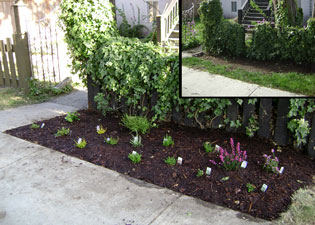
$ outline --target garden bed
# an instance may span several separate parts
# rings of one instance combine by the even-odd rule
[[[315,172],[315,165],[314,161],[303,155],[285,147],[275,153],[284,169],[283,174],[269,173],[262,169],[264,162],[263,154],[270,155],[273,148],[278,149],[274,144],[266,140],[255,138],[251,139],[242,134],[236,133],[228,133],[220,129],[203,130],[185,127],[172,123],[161,123],[158,128],[152,128],[148,134],[141,135],[143,146],[135,148],[130,144],[131,134],[129,130],[120,124],[121,120],[116,114],[104,116],[94,111],[79,111],[80,120],[69,124],[62,116],[36,123],[40,125],[45,122],[44,128],[31,129],[29,125],[6,131],[9,134],[59,151],[64,153],[145,181],[191,196],[261,218],[269,220],[277,219],[280,213],[287,209],[291,201],[291,195],[300,188],[312,184],[312,177]],[[229,141],[232,136],[235,143],[240,142],[241,150],[246,150],[248,165],[245,169],[241,168],[236,171],[227,171],[212,164],[208,160],[218,160],[218,153],[206,153],[203,147],[203,143],[208,141],[221,146],[231,152]],[[183,157],[183,164],[172,166],[167,164],[163,161],[170,156]],[[128,154],[135,150],[142,155],[141,163],[135,164],[129,160]],[[171,136],[176,144],[166,148],[161,144],[166,133]],[[70,136],[55,137],[55,133],[62,127],[71,128]],[[77,148],[73,142],[80,137],[87,141],[86,147],[82,149]],[[110,145],[104,142],[104,137],[119,137],[118,145]],[[205,171],[207,167],[212,167],[211,176],[204,175],[200,177],[196,176],[198,169]],[[107,128],[106,134],[98,135],[96,129],[97,124]],[[246,184],[256,185],[256,189],[249,193]],[[268,184],[267,192],[260,191],[262,184]]]

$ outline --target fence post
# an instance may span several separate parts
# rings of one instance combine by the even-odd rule
[[[18,72],[19,80],[19,87],[24,89],[24,93],[28,93],[29,89],[29,81],[32,76],[32,71],[30,55],[29,47],[28,42],[28,33],[24,33],[26,34],[14,34],[13,36],[15,48],[14,48],[16,55],[16,59]]]
[[[287,126],[288,120],[287,115],[289,111],[290,101],[288,98],[280,98],[278,103],[277,114],[277,119],[275,128],[275,132],[274,139],[277,144],[282,145],[286,145],[288,141],[288,131]]]
[[[26,29],[25,24],[21,25],[21,21],[22,23],[26,22],[24,20],[22,21],[21,19],[23,16],[21,12],[21,7],[26,7],[26,6],[22,0],[16,0],[14,5],[13,6],[14,17],[15,23],[16,32],[17,34],[21,34],[26,31]]]
[[[1,51],[3,65],[4,73],[5,86],[10,87],[10,74],[8,65],[8,61],[7,59],[5,46],[3,41],[1,39],[0,41],[0,53]]]
[[[312,121],[311,134],[310,132],[309,138],[308,145],[307,149],[308,155],[314,158],[315,158],[315,112],[313,112]]]
[[[268,139],[269,139],[271,135],[270,124],[271,119],[272,115],[272,99],[266,98],[262,98],[260,99],[259,118],[259,125],[260,129],[258,131],[258,136],[261,137]]]
[[[248,126],[250,118],[251,118],[253,114],[254,116],[255,108],[255,104],[249,104],[249,99],[244,99],[243,111],[243,115],[242,132],[245,133],[246,133],[246,127]]]
[[[227,118],[231,121],[236,121],[238,117],[239,111],[238,103],[237,103],[236,99],[232,98],[234,99],[230,99],[231,103],[232,104],[227,107]],[[226,126],[226,131],[231,132],[236,132],[237,128],[233,127],[230,126],[230,124]]]

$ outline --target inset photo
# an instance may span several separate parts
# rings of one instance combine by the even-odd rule
[[[315,23],[314,0],[229,0],[182,0],[182,43],[182,63],[181,86],[181,97],[290,97],[315,96]]]

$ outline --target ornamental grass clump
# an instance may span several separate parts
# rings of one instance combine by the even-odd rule
[[[266,171],[276,173],[280,173],[280,169],[278,168],[279,164],[279,159],[275,156],[274,149],[272,149],[272,151],[271,149],[272,155],[273,156],[264,154],[263,156],[265,160],[264,166],[263,167]]]
[[[231,150],[232,148],[232,153],[228,153],[226,149],[224,149],[221,147],[219,147],[220,154],[219,159],[220,157],[220,162],[218,163],[213,160],[209,160],[212,164],[220,166],[226,169],[227,170],[236,170],[241,167],[242,162],[246,160],[247,158],[247,156],[246,151],[242,151],[240,148],[240,144],[238,141],[236,148],[236,152],[235,149],[233,138],[231,138],[230,140]]]

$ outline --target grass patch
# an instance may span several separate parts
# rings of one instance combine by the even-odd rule
[[[313,96],[315,95],[315,90],[314,86],[315,82],[315,74],[310,74],[308,75],[294,72],[286,73],[280,73],[274,72],[270,73],[254,72],[250,72],[243,69],[238,68],[234,68],[231,66],[215,64],[210,61],[200,58],[194,57],[182,58],[182,65],[185,66],[206,71],[213,74],[219,74],[231,78],[243,81],[260,85],[265,87],[278,89],[290,92]]]
[[[0,87],[0,110],[3,110],[16,107],[25,105],[38,103],[46,101],[52,98],[52,97],[71,92],[73,88],[70,84],[61,90],[54,88],[55,84],[44,83],[35,79],[30,82],[30,93],[26,96],[21,89],[5,87]]]
[[[313,185],[314,186],[304,189],[299,189],[292,197],[292,203],[289,208],[286,212],[282,213],[280,218],[277,222],[279,223],[277,224],[296,224],[300,225],[309,224],[314,224],[315,218],[315,186]]]

